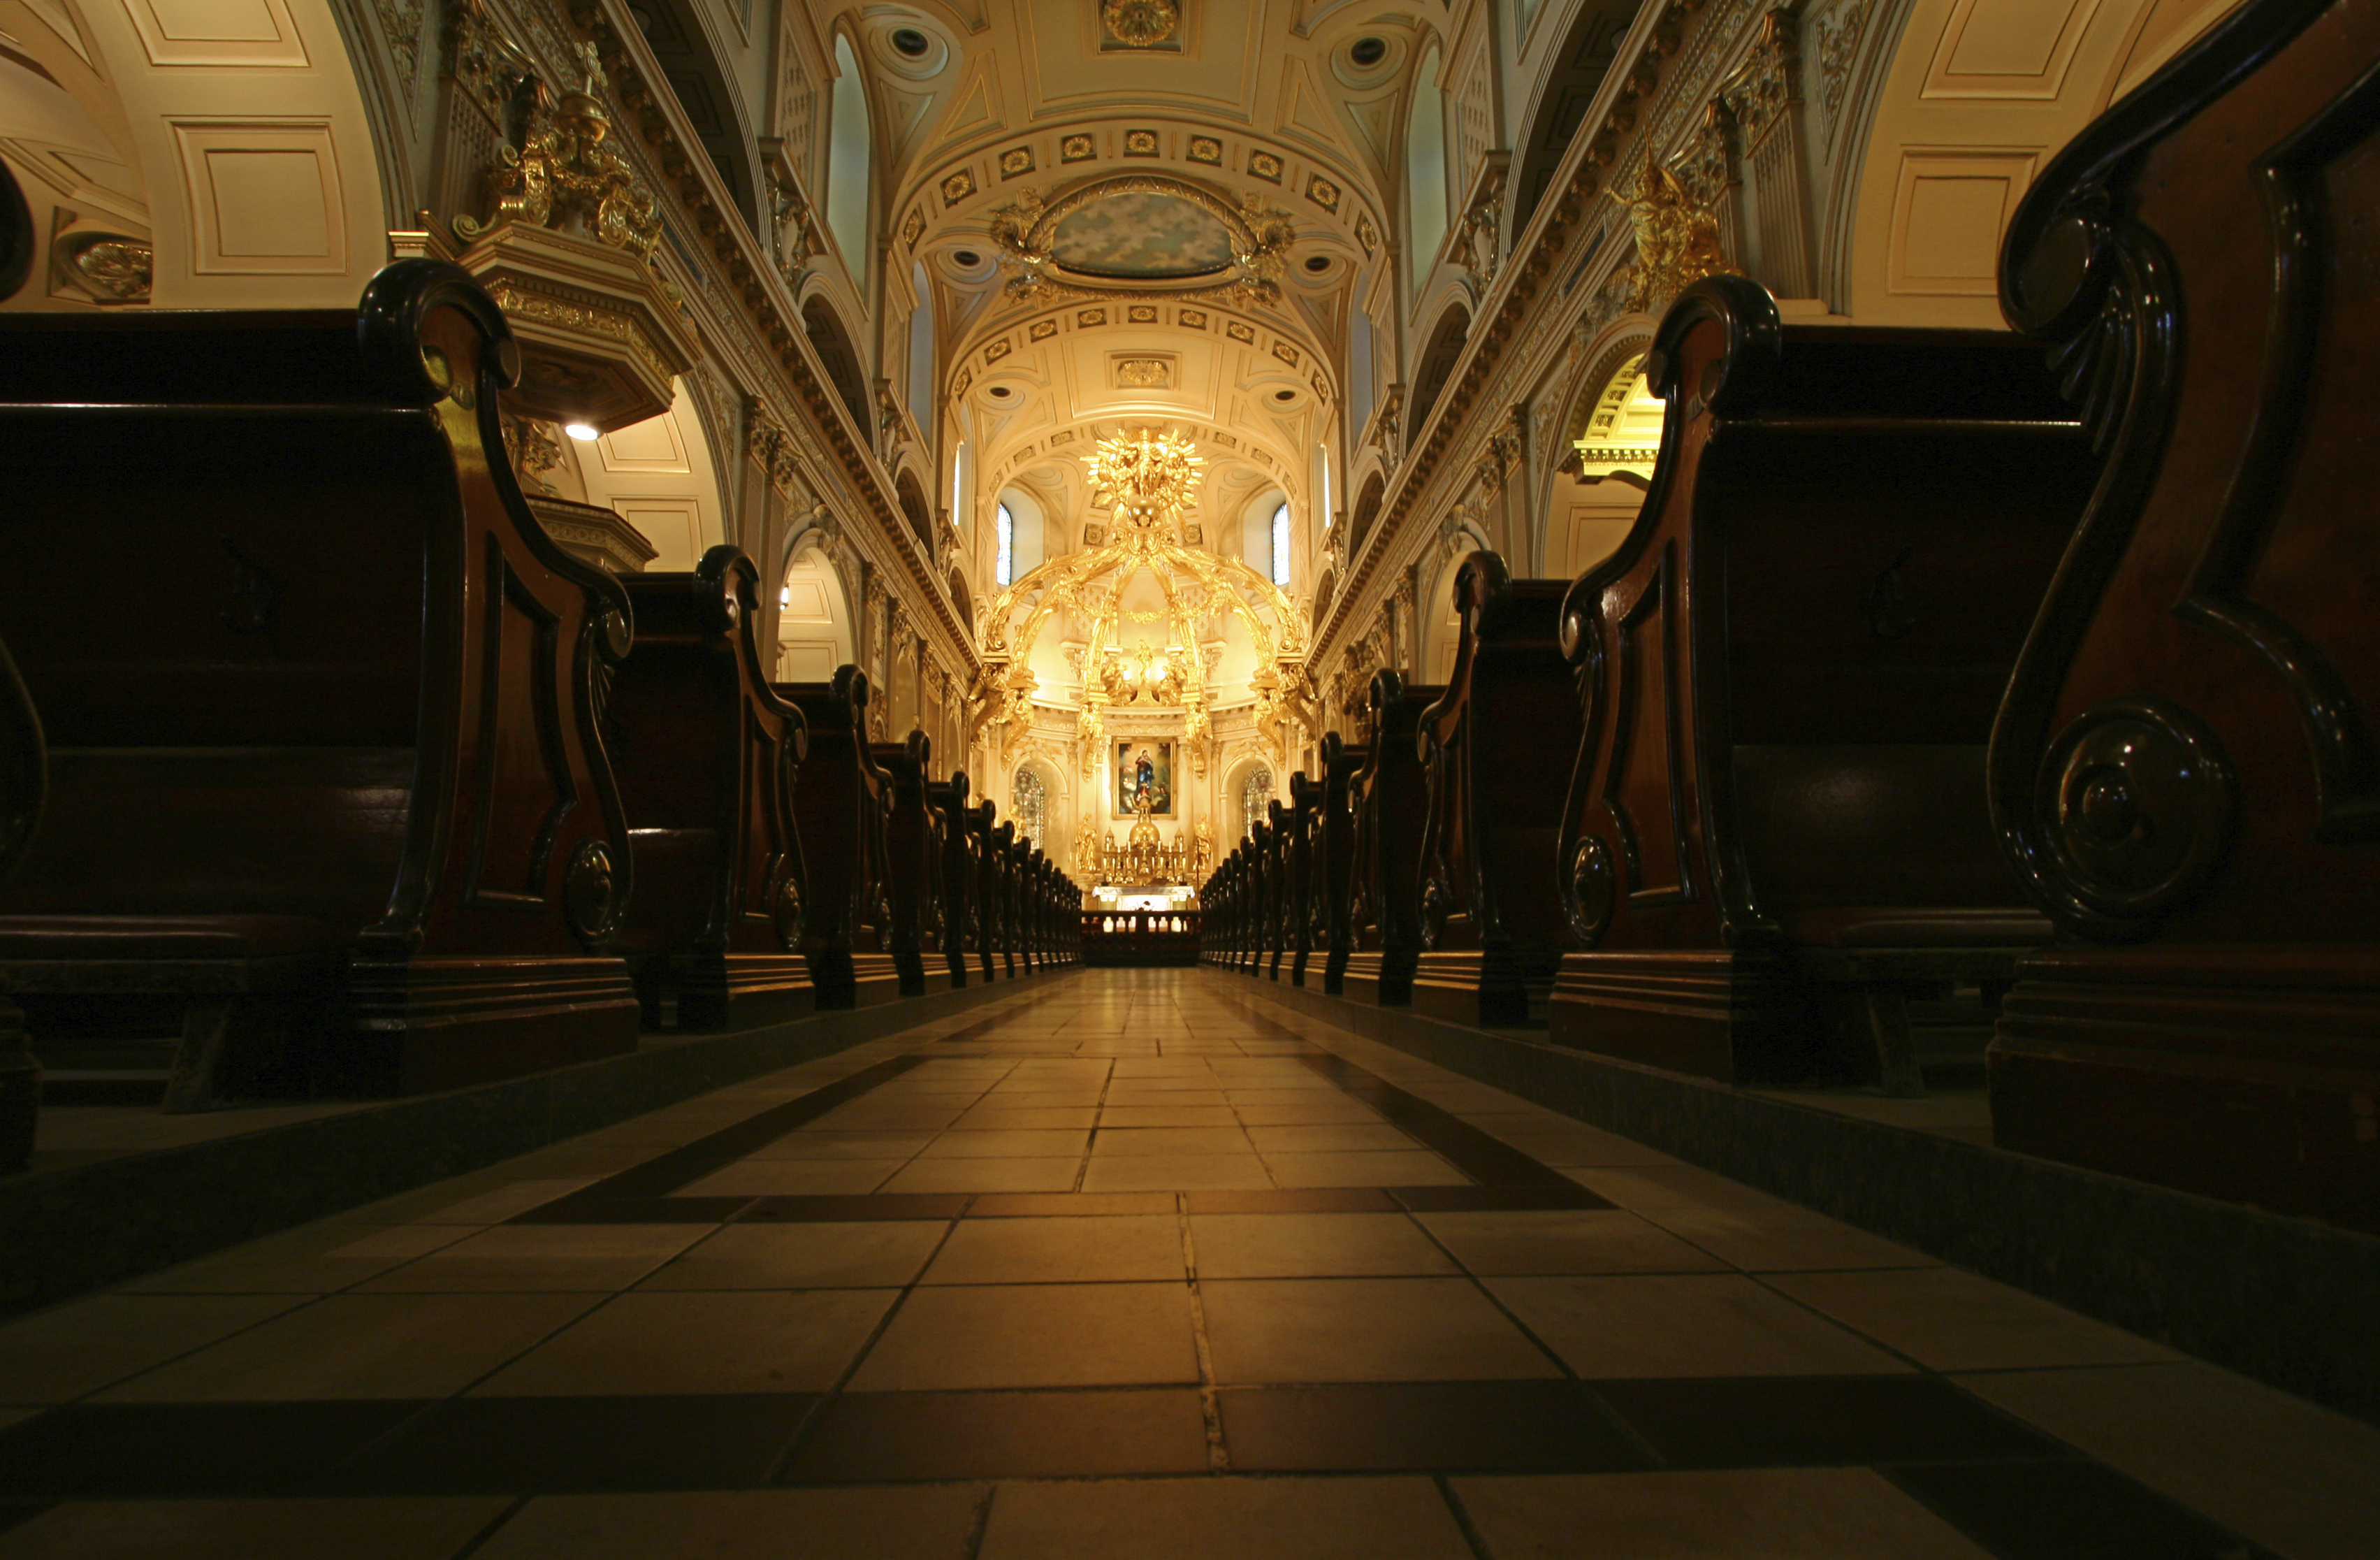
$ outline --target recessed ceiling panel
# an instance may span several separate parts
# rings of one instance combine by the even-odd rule
[[[1231,237],[1220,219],[1187,200],[1163,193],[1120,193],[1100,198],[1064,216],[1055,226],[1052,248],[1060,265],[1090,275],[1139,280],[1180,279],[1212,274],[1224,270],[1232,261]]]

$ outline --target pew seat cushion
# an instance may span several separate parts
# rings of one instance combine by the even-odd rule
[[[0,966],[8,985],[18,992],[243,991],[283,989],[317,982],[339,967],[348,941],[335,927],[310,918],[269,915],[182,916],[55,916],[0,915]]]

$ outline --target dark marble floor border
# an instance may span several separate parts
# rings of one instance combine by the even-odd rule
[[[18,1520],[55,1499],[539,1494],[1020,1479],[1200,1476],[1216,1470],[1197,1386],[1184,1384],[1074,1389],[539,1397],[331,1402],[64,1405],[0,1432],[0,1506]],[[2237,1535],[1929,1374],[1864,1377],[1471,1381],[1225,1386],[1216,1389],[1222,1467],[1238,1475],[1491,1474],[1871,1467],[2006,1560],[2155,1556],[2156,1560],[2271,1560]]]
[[[1058,990],[1079,966],[720,1035],[650,1037],[638,1052],[527,1078],[383,1103],[207,1141],[0,1178],[0,1317],[18,1313],[408,1189],[468,1172],[710,1091],[989,1002]]]
[[[1206,975],[1219,992],[1261,1000],[1391,1046],[1532,1102],[2283,1389],[2380,1423],[2380,1239],[1997,1149],[1845,1115],[1562,1047],[1518,1032],[1480,1030],[1209,967]]]

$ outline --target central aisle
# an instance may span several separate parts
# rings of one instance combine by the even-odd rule
[[[2336,1534],[2352,1522],[2355,1469],[2380,1468],[2369,1431],[1266,1002],[1245,979],[1194,970],[1105,970],[1033,980],[981,1007],[0,1328],[0,1558],[495,1560],[781,1556],[920,1560],[1097,1560],[1106,1556],[1516,1560],[1530,1556],[2218,1556],[2262,1553],[2133,1478],[2246,1520],[2274,1467],[2299,1468],[2289,1519]],[[2261,1416],[2257,1434],[2180,1456],[2157,1435],[2219,1403]]]

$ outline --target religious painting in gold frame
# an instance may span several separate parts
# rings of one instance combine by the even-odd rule
[[[1173,741],[1130,737],[1113,742],[1114,818],[1136,816],[1144,788],[1148,792],[1150,816],[1158,818],[1176,817],[1176,802],[1172,787]]]

